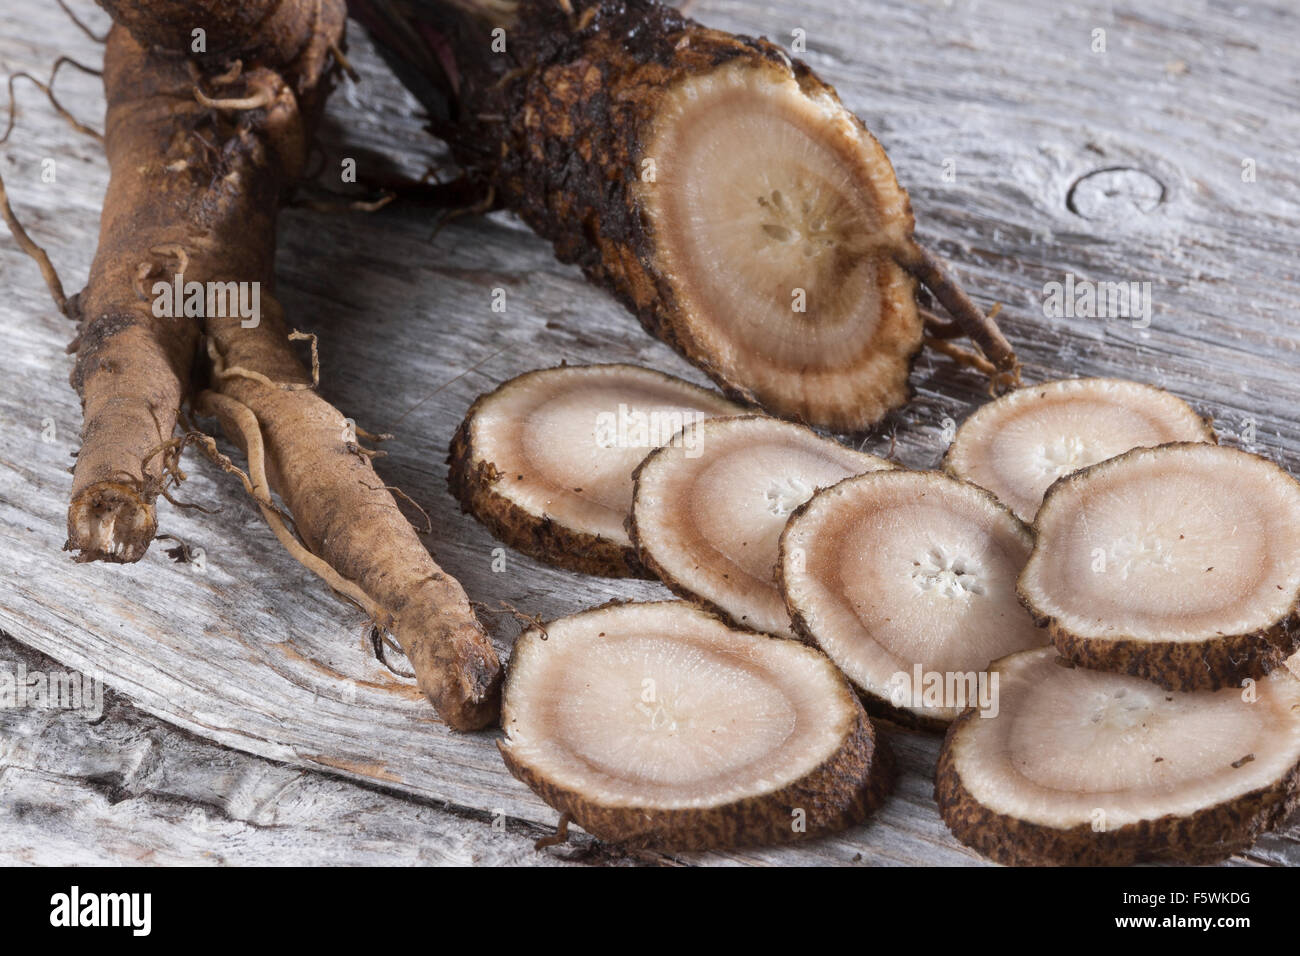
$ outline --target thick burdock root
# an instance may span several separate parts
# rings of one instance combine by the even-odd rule
[[[557,256],[621,299],[648,329],[702,368],[733,398],[759,404],[777,414],[845,431],[867,427],[908,400],[908,370],[926,335],[913,292],[919,278],[958,321],[935,338],[944,347],[953,328],[970,336],[984,354],[976,359],[994,377],[1015,378],[1015,354],[997,329],[914,240],[910,202],[879,143],[810,70],[771,43],[706,28],[651,0],[385,2],[353,0],[349,8],[370,30],[392,65],[430,110],[433,131],[448,140],[467,178],[553,243]],[[492,30],[504,29],[505,53],[493,44]]]
[[[68,302],[67,312],[80,321],[72,383],[83,399],[82,447],[76,464],[65,549],[77,552],[77,560],[138,561],[157,532],[156,498],[177,477],[175,451],[168,447],[188,391],[203,324],[193,315],[156,315],[154,282],[216,283],[250,281],[266,274],[273,252],[275,217],[280,191],[300,173],[309,135],[332,81],[332,53],[343,39],[344,9],[341,0],[260,0],[236,5],[215,0],[185,3],[163,0],[108,0],[103,4],[117,24],[107,41],[103,76],[107,107],[104,141],[112,178],[104,199],[99,245],[86,288]],[[206,52],[193,52],[195,29],[203,29]]]
[[[269,523],[291,554],[365,612],[378,627],[391,632],[410,660],[420,686],[441,717],[456,730],[478,729],[495,721],[499,704],[500,664],[492,644],[477,620],[460,584],[437,566],[366,456],[350,438],[348,424],[341,412],[306,388],[283,388],[309,380],[291,350],[289,335],[276,315],[269,315],[256,330],[241,329],[237,323],[209,323],[217,348],[227,348],[211,390],[199,394],[195,410],[218,417],[224,430],[246,451],[253,494]],[[281,496],[301,543],[295,538],[269,496],[272,489]],[[268,383],[245,375],[244,371],[265,375]]]
[[[88,287],[76,303],[83,318],[74,380],[84,395],[87,421],[70,518],[70,544],[85,559],[137,560],[157,527],[152,507],[187,441],[197,441],[228,470],[238,475],[289,552],[394,636],[412,662],[420,686],[450,727],[470,730],[494,722],[499,706],[500,664],[460,585],[437,567],[358,444],[343,415],[314,393],[315,377],[297,358],[292,341],[311,337],[289,331],[272,292],[276,216],[282,196],[302,174],[312,136],[338,61],[345,19],[342,0],[279,0],[233,6],[210,0],[195,4],[116,0],[107,5],[117,21],[108,40],[104,77],[109,104],[107,140],[112,171],[100,248]],[[153,281],[245,284],[259,289],[260,311],[249,316],[207,294],[202,308],[176,319],[155,318]],[[181,401],[191,386],[191,364],[199,387],[194,411],[216,417],[249,457],[245,473],[203,436],[171,437]],[[191,57],[191,28],[207,29],[208,52]],[[278,492],[288,512],[272,500]]]

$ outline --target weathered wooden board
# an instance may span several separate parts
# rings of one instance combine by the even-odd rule
[[[1006,0],[783,5],[755,0],[704,0],[692,12],[705,22],[786,42],[803,30],[808,58],[882,139],[911,193],[923,237],[946,256],[981,302],[1004,302],[1003,322],[1034,379],[1077,374],[1119,374],[1167,386],[1215,418],[1225,441],[1243,443],[1300,470],[1300,390],[1295,249],[1300,243],[1300,118],[1294,107],[1300,27],[1284,5],[1161,2],[1124,14],[1103,3],[1026,5]],[[504,772],[491,735],[451,735],[418,696],[399,659],[378,657],[359,619],[283,553],[237,488],[201,461],[188,459],[182,499],[222,510],[213,516],[161,506],[161,528],[206,551],[206,570],[172,563],[158,546],[137,566],[74,565],[61,550],[69,465],[80,417],[63,349],[71,331],[50,306],[35,270],[8,239],[0,240],[0,327],[6,335],[0,386],[0,630],[72,668],[98,673],[134,707],[195,735],[194,739],[140,715],[110,726],[118,741],[157,731],[180,779],[204,766],[205,740],[244,752],[256,772],[300,773],[329,820],[329,773],[411,796],[375,811],[375,833],[398,834],[403,805],[420,822],[438,800],[470,816],[437,819],[451,860],[474,852],[471,830],[499,812],[519,828],[553,825],[556,815]],[[282,220],[278,292],[293,323],[321,334],[324,394],[368,428],[398,434],[378,468],[433,516],[429,547],[475,598],[554,616],[614,597],[663,596],[657,584],[586,579],[510,554],[505,572],[492,573],[494,539],[457,510],[445,487],[445,445],[474,395],[523,370],[559,362],[635,361],[703,380],[509,217],[455,221],[436,237],[426,212],[392,207],[370,216],[291,211]],[[49,249],[70,291],[81,286],[93,251],[106,168],[97,142],[76,136],[29,88],[20,92],[19,128],[0,154],[0,171],[31,233]],[[870,825],[801,848],[690,856],[688,862],[979,863],[943,828],[929,794],[936,739],[896,732],[904,771],[897,793]],[[335,94],[323,137],[327,169],[356,156],[363,179],[383,155],[417,173],[439,158],[410,103],[358,35],[351,54],[363,81]],[[0,802],[71,799],[115,854],[121,833],[144,827],[169,861],[210,846],[157,807],[134,816],[98,804],[92,775],[72,761],[56,781],[13,755],[29,735],[53,734],[68,755],[114,750],[100,738],[5,721]],[[943,453],[945,419],[959,420],[980,400],[980,381],[937,357],[924,357],[913,374],[918,400],[864,442],[913,466],[931,466]],[[60,52],[97,64],[100,50],[48,4],[0,10],[0,70],[43,72]],[[1155,318],[1146,329],[1121,321],[1044,317],[1043,284],[1066,277],[1151,283]],[[68,75],[60,99],[82,118],[103,114],[96,80]],[[1293,827],[1252,851],[1259,862],[1300,862],[1300,829]],[[35,823],[0,848],[0,859],[43,859]],[[328,823],[302,820],[302,840],[319,840]],[[507,617],[495,629],[504,654],[516,628]],[[277,857],[291,841],[270,841],[247,851]],[[57,182],[41,182],[43,159],[54,159]],[[490,310],[496,288],[506,290],[506,312]],[[1094,52],[1094,30],[1105,30],[1105,52]]]
[[[360,865],[425,864],[559,864],[569,860],[620,863],[591,839],[564,850],[539,855],[533,847],[546,828],[483,814],[453,813],[439,807],[216,745],[135,710],[121,695],[108,691],[101,712],[33,708],[0,709],[0,862],[79,865],[195,864]],[[9,639],[0,639],[0,668],[14,672],[21,662],[28,675],[61,672],[61,665]]]

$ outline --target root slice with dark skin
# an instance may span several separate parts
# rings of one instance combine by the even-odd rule
[[[943,461],[946,471],[990,490],[1024,521],[1032,521],[1048,487],[1059,477],[1133,449],[1180,441],[1217,441],[1212,427],[1180,398],[1153,386],[1118,379],[1087,378],[1052,381],[1017,389],[977,409],[958,429]]]
[[[943,819],[960,841],[1005,865],[1119,865],[1163,861],[1203,865],[1245,850],[1262,833],[1282,822],[1300,803],[1300,681],[1283,667],[1246,690],[1172,692],[1137,678],[1067,665],[1051,648],[1018,653],[998,661],[1000,709],[992,718],[970,709],[951,725],[938,760],[935,793]]]
[[[704,603],[739,626],[787,638],[797,638],[777,582],[778,542],[789,516],[819,489],[853,475],[894,467],[885,459],[856,451],[795,424],[768,417],[717,418],[689,426],[669,444],[651,453],[637,469],[631,532],[642,563],[679,595]]]
[[[826,652],[868,700],[868,706],[905,722],[939,730],[969,706],[997,708],[996,692],[989,683],[989,661],[1016,651],[1044,646],[1048,637],[1017,602],[1016,580],[1029,555],[1033,540],[1024,525],[984,490],[938,473],[896,470],[850,478],[818,493],[792,516],[781,538],[780,576],[785,600],[798,632]]]
[[[530,556],[573,570],[608,576],[647,575],[645,567],[638,561],[626,527],[632,508],[634,470],[650,451],[672,438],[685,424],[707,417],[738,414],[742,408],[713,392],[656,371],[629,365],[564,366],[531,372],[512,379],[476,401],[452,439],[449,482],[464,509],[484,523],[498,538]]]
[[[409,658],[421,688],[450,727],[464,730],[484,727],[498,716],[501,669],[494,649],[459,584],[438,567],[355,442],[344,415],[316,394],[315,338],[290,329],[272,292],[276,216],[281,198],[303,171],[317,121],[338,65],[346,14],[342,0],[255,0],[237,5],[212,1],[169,5],[145,0],[104,0],[115,21],[105,51],[104,83],[108,104],[105,143],[112,175],[103,211],[100,245],[86,289],[67,306],[81,321],[73,381],[82,394],[86,418],[69,513],[69,546],[83,560],[138,561],[156,533],[155,497],[178,475],[177,456],[188,440],[171,438],[184,400],[192,399],[196,413],[215,416],[249,458],[246,475],[205,440],[204,448],[241,479],[288,551],[395,638]],[[251,326],[231,307],[169,318],[154,316],[152,282],[172,282],[178,273],[186,283],[257,283],[262,309]],[[207,54],[189,57],[191,33],[200,26],[207,32]],[[305,368],[296,351],[296,340],[312,339],[312,369]],[[288,513],[271,502],[271,491],[278,493]]]
[[[1177,443],[1132,451],[1060,479],[1050,488],[1035,521],[1036,544],[1017,585],[1022,602],[1050,631],[1052,642],[1064,656],[1084,666],[1142,677],[1172,690],[1231,688],[1269,673],[1300,647],[1300,550],[1300,483],[1270,461],[1238,450],[1205,443]]]
[[[503,700],[501,753],[512,773],[560,812],[601,840],[663,850],[696,850],[787,842],[838,831],[863,820],[884,798],[892,781],[892,758],[847,683],[825,656],[799,643],[731,629],[718,618],[686,602],[607,604],[525,632],[515,644]]]
[[[430,112],[432,130],[449,142],[466,178],[490,186],[499,204],[516,212],[593,282],[617,296],[647,328],[709,374],[729,395],[786,417],[841,431],[863,430],[908,401],[908,372],[925,335],[914,292],[919,278],[980,350],[970,357],[1003,385],[1018,382],[1016,355],[995,325],[914,239],[911,206],[881,146],[827,85],[772,43],[709,29],[652,0],[436,0],[399,4],[383,0],[351,0],[349,9],[369,30],[387,59]],[[494,50],[491,30],[505,29],[506,51]]]

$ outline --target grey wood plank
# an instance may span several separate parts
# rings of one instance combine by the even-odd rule
[[[0,864],[84,865],[251,864],[306,865],[567,865],[572,861],[621,862],[627,858],[605,854],[591,839],[576,838],[570,846],[539,854],[533,844],[547,829],[509,818],[451,812],[442,807],[215,745],[135,709],[111,689],[82,709],[0,708]],[[16,674],[85,678],[69,674],[59,663],[7,638],[0,638],[0,671]]]
[[[1246,421],[1256,423],[1252,448],[1296,470],[1300,462],[1300,391],[1295,251],[1300,242],[1300,116],[1294,108],[1300,28],[1283,3],[1151,3],[1134,13],[1105,2],[1027,5],[1010,0],[776,4],[770,0],[704,0],[692,12],[706,23],[788,42],[794,29],[806,31],[809,59],[882,139],[912,196],[921,235],[948,258],[979,302],[1004,304],[1003,325],[1024,357],[1027,379],[1107,373],[1163,384],[1215,418],[1224,441],[1241,443]],[[360,620],[284,554],[235,486],[195,458],[181,499],[222,509],[212,516],[160,506],[162,529],[206,550],[206,572],[171,562],[159,547],[137,566],[73,565],[61,551],[68,468],[80,417],[63,348],[72,331],[52,310],[33,267],[7,239],[0,242],[0,323],[6,345],[0,369],[0,629],[70,667],[95,671],[140,710],[212,742],[288,766],[350,778],[430,801],[550,827],[557,816],[503,770],[491,734],[451,735],[420,699],[400,660],[380,660]],[[433,516],[429,547],[475,598],[555,616],[615,597],[664,597],[658,584],[587,579],[510,554],[502,574],[491,570],[494,539],[458,510],[445,488],[445,447],[474,395],[525,369],[562,362],[639,361],[703,383],[701,377],[506,215],[453,222],[435,238],[428,213],[393,206],[372,216],[289,211],[282,220],[278,292],[293,323],[321,334],[324,394],[365,427],[397,433],[378,468]],[[32,234],[49,249],[71,292],[85,280],[107,171],[97,143],[79,138],[25,89],[18,131],[0,154],[0,170]],[[896,794],[871,824],[807,846],[682,857],[681,862],[980,863],[942,827],[929,792],[937,739],[894,732],[904,771]],[[336,93],[321,142],[331,169],[343,155],[359,157],[361,178],[383,157],[416,174],[440,158],[409,100],[355,31],[351,54],[363,80]],[[915,467],[934,465],[944,450],[944,420],[961,420],[982,398],[980,381],[939,357],[923,356],[913,375],[918,400],[860,442]],[[1068,273],[1099,280],[1152,281],[1155,318],[1149,327],[1043,315],[1043,285]],[[97,63],[101,53],[50,4],[0,9],[0,70],[45,70],[59,52]],[[69,75],[59,94],[71,111],[98,122],[103,106],[96,80]],[[1255,861],[1300,863],[1300,827],[1257,845]],[[507,654],[516,626],[505,617],[494,624],[500,650]],[[40,181],[43,158],[56,159],[57,183]],[[507,291],[506,313],[490,311],[494,288]],[[1093,30],[1106,30],[1106,53],[1091,51]],[[1139,171],[1117,177],[1084,177],[1115,166]],[[1256,181],[1242,182],[1242,160],[1255,160]],[[1164,201],[1152,204],[1148,176],[1162,184]],[[945,160],[955,162],[955,182],[942,179]]]

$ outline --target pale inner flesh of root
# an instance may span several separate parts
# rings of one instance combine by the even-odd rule
[[[791,514],[819,489],[855,474],[894,467],[885,459],[859,452],[820,437],[804,427],[772,419],[748,417],[714,420],[693,426],[682,435],[683,441],[662,449],[639,473],[635,511],[639,545],[678,586],[724,610],[737,624],[783,637],[796,637],[777,583],[779,537]]]
[[[1135,448],[1179,441],[1211,441],[1214,435],[1209,426],[1186,403],[1166,391],[1139,383],[1110,379],[1077,379],[1045,383],[1016,390],[979,409],[959,428],[944,464],[949,470],[991,491],[1024,521],[1032,521],[1048,486],[1062,476]]]
[[[939,720],[952,720],[967,706],[996,705],[981,696],[980,679],[986,680],[990,662],[1009,653],[1046,644],[1047,637],[1018,602],[1015,582],[1030,552],[1031,538],[1023,526],[976,487],[933,473],[896,471],[875,474],[842,483],[819,494],[803,514],[791,522],[785,536],[783,573],[786,592],[820,645],[856,686],[905,710]]]
[[[681,601],[599,608],[548,624],[544,641],[534,631],[516,646],[503,708],[502,724],[511,755],[555,784],[608,806],[647,806],[659,809],[706,808],[773,792],[810,773],[840,748],[856,720],[855,701],[830,661],[804,645],[731,630],[716,619]]]
[[[1165,642],[1208,640],[1218,636],[1252,633],[1288,618],[1300,590],[1300,485],[1269,461],[1232,449],[1205,443],[1139,450],[1096,466],[1083,476],[1058,486],[1041,508],[1036,522],[1038,544],[1021,578],[1020,591],[1039,613],[1054,618],[1065,631],[1083,638],[1121,638]]]
[[[999,662],[1000,708],[995,718],[974,717],[960,727],[950,744],[963,785],[980,804],[995,812],[1038,824],[1062,828],[1087,825],[1108,830],[1169,814],[1183,816],[1276,783],[1300,760],[1300,681],[1281,668],[1256,683],[1254,702],[1244,701],[1242,689],[1173,693],[1140,678],[1060,665],[1053,649],[1026,652]]]
[[[843,417],[852,416],[852,404],[887,405],[902,402],[910,354],[920,346],[922,331],[914,300],[914,282],[891,257],[910,242],[912,219],[907,200],[882,149],[834,98],[807,96],[793,78],[776,70],[732,65],[683,81],[666,96],[644,156],[656,160],[655,180],[638,185],[665,273],[684,312],[690,315],[692,337],[729,379],[743,383],[761,397],[781,394],[785,407],[806,407],[814,421],[831,408]]]
[[[632,504],[632,471],[651,450],[665,443],[688,422],[715,415],[736,413],[740,408],[717,395],[662,374],[629,366],[589,366],[546,370],[532,374],[494,396],[476,415],[472,441],[479,457],[494,464],[503,474],[493,488],[530,514],[545,515],[562,524],[628,547],[631,543],[624,525]]]

